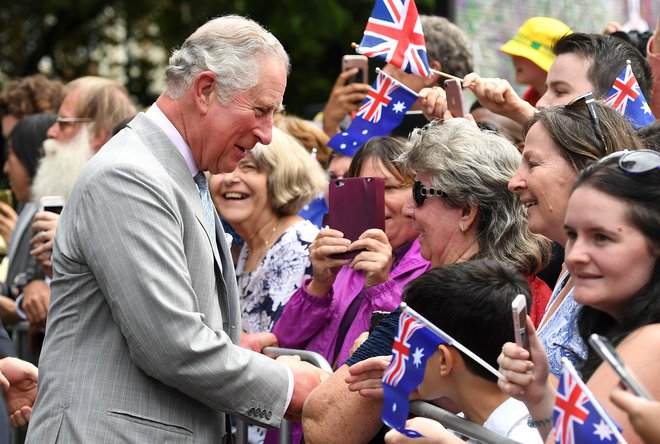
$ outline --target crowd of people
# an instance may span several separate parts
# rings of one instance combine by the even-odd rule
[[[604,34],[585,33],[550,17],[530,17],[500,49],[512,59],[517,83],[528,86],[521,98],[507,79],[481,77],[473,71],[471,44],[463,31],[445,18],[420,15],[432,75],[422,78],[388,62],[382,70],[420,95],[409,120],[389,135],[370,139],[351,156],[329,149],[327,140],[347,127],[372,87],[352,80],[358,68],[339,73],[322,112],[312,121],[281,112],[291,60],[278,39],[251,19],[230,15],[210,20],[192,33],[170,56],[164,90],[154,103],[141,109],[118,81],[88,75],[64,84],[37,74],[7,84],[0,97],[5,154],[3,168],[16,204],[0,202],[0,234],[8,246],[0,295],[0,384],[5,394],[0,413],[0,443],[9,442],[9,424],[24,431],[26,442],[232,442],[236,419],[264,428],[277,428],[285,418],[293,422],[292,442],[323,443],[409,442],[412,438],[382,425],[382,377],[388,365],[404,302],[501,372],[500,380],[450,344],[441,344],[427,361],[425,378],[410,398],[428,401],[508,438],[527,443],[554,440],[552,416],[565,361],[575,366],[629,443],[660,441],[660,402],[637,397],[619,386],[618,376],[587,344],[593,332],[608,338],[653,399],[660,399],[654,377],[660,369],[660,238],[660,121],[640,128],[605,102],[618,75],[629,65],[653,114],[660,117],[660,24],[643,48],[632,45],[614,22]],[[327,224],[324,215],[332,205],[327,190],[334,180],[375,177],[384,183],[384,227],[371,227],[354,240]],[[465,117],[452,117],[442,85],[444,72],[456,77],[477,99]],[[463,440],[434,420],[411,417],[406,426],[426,435],[415,442],[457,443]],[[515,344],[510,302],[521,293],[527,298],[529,350]],[[269,357],[261,352],[271,346],[316,352],[330,363],[331,374],[294,356]],[[254,427],[247,436],[251,443],[276,442],[278,434]],[[54,196],[65,202],[60,212],[43,203]]]

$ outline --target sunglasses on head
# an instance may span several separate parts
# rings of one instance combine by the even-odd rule
[[[421,207],[423,204],[427,196],[434,196],[441,197],[447,194],[443,191],[428,187],[424,186],[419,180],[414,181],[412,190],[413,198],[417,207]]]
[[[566,104],[565,107],[568,108],[572,107],[578,103],[584,101],[590,116],[592,123],[593,127],[597,137],[601,144],[601,148],[605,153],[606,149],[606,144],[603,132],[600,123],[600,119],[593,95],[591,92],[588,92],[575,98]]]
[[[660,168],[660,152],[646,149],[640,150],[625,150],[612,153],[602,158],[599,162],[612,158],[618,158],[618,167],[625,172],[635,174],[647,173],[656,169]]]

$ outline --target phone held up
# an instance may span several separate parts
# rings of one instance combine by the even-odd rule
[[[329,207],[328,224],[331,228],[342,232],[346,238],[352,241],[358,240],[361,234],[368,229],[375,228],[383,230],[385,226],[384,187],[384,179],[375,177],[356,177],[331,180],[329,187]],[[351,259],[363,250],[354,250],[332,256],[336,258]]]
[[[638,396],[648,400],[653,400],[653,398],[646,389],[637,379],[610,343],[607,338],[594,333],[589,338],[589,343],[592,347],[604,361],[608,363],[617,374],[625,386]]]
[[[14,206],[13,194],[11,189],[0,189],[0,201],[3,202],[12,207]]]
[[[354,76],[347,80],[346,84],[355,83],[368,83],[368,57],[363,55],[344,55],[342,58],[342,71],[348,70],[352,68],[358,68],[358,73]]]
[[[526,325],[527,311],[526,297],[522,294],[518,294],[512,303],[512,313],[514,329],[514,335],[516,344],[528,351],[530,350],[528,333]]]
[[[461,81],[454,79],[449,79],[445,81],[445,89],[447,104],[447,108],[453,117],[463,117],[467,114],[464,101]]]
[[[55,213],[60,214],[62,210],[65,203],[65,199],[61,196],[43,196],[40,200],[40,210]]]

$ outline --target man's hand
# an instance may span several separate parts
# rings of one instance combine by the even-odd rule
[[[331,375],[309,363],[301,361],[299,356],[279,356],[277,361],[289,367],[293,373],[294,381],[294,387],[291,401],[286,413],[285,418],[289,420],[296,419],[300,419],[304,403],[310,393]]]
[[[392,356],[381,356],[370,358],[355,364],[349,368],[349,375],[345,378],[349,391],[358,391],[363,397],[378,399],[383,399],[382,379],[385,371],[391,360]]]
[[[428,418],[416,417],[406,421],[406,428],[412,430],[416,431],[423,435],[422,437],[412,438],[406,436],[393,429],[388,432],[385,436],[385,442],[389,444],[433,444],[464,443],[461,439],[451,432],[438,422]]]
[[[351,112],[356,111],[364,100],[371,87],[369,84],[357,83],[346,84],[347,80],[354,76],[359,72],[358,68],[352,68],[339,74],[331,92],[323,112],[323,129],[326,134],[331,137],[340,131],[339,123]]]
[[[48,276],[52,277],[52,269],[51,256],[53,247],[53,243],[56,231],[59,215],[55,213],[46,211],[41,211],[36,214],[32,225],[32,229],[35,234],[30,241],[31,249],[30,253],[37,261]]]
[[[28,362],[15,358],[9,357],[0,360],[0,372],[3,376],[4,380],[2,384],[4,391],[4,396],[10,418],[11,425],[15,427],[22,427],[27,425],[37,393],[37,388],[38,372],[37,367]]]
[[[482,78],[474,73],[469,73],[463,80],[463,86],[470,89],[475,95],[480,103],[487,109],[494,113],[502,115],[511,119],[523,125],[535,113],[535,108],[518,96],[507,80],[496,78]]]
[[[277,348],[279,345],[278,339],[273,333],[267,332],[253,333],[251,334],[242,332],[240,337],[239,344],[242,347],[256,352],[261,353],[264,347],[272,346]]]
[[[26,315],[29,322],[35,325],[45,325],[47,316],[50,298],[50,288],[46,282],[42,280],[32,280],[23,290],[24,298],[22,304],[22,308]]]

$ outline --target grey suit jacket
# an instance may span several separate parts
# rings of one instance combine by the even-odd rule
[[[224,431],[223,411],[265,426],[278,426],[284,413],[288,386],[288,371],[276,361],[233,345],[228,335],[238,338],[240,313],[233,267],[219,220],[216,233],[209,233],[197,187],[183,158],[164,133],[142,113],[95,155],[84,169],[59,220],[53,256],[54,279],[45,340],[40,360],[39,391],[28,433],[28,443],[66,442],[212,443],[221,441]],[[220,258],[213,253],[212,242],[217,242]]]

